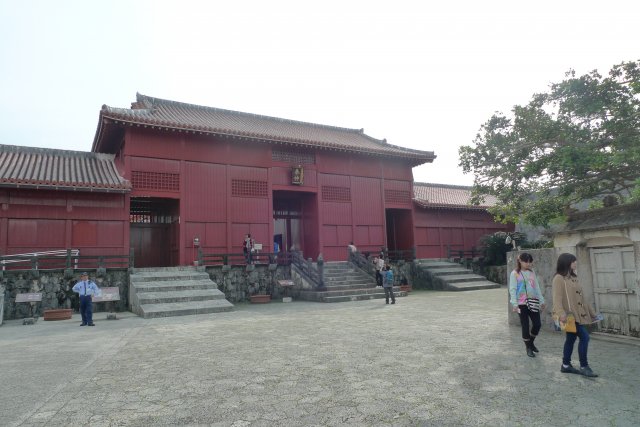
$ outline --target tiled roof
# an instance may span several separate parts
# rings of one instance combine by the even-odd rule
[[[137,94],[137,101],[129,108],[116,108],[103,105],[99,124],[92,150],[96,151],[102,137],[102,123],[107,119],[130,124],[188,131],[198,133],[206,133],[239,137],[269,142],[373,154],[409,159],[415,165],[430,162],[436,157],[433,152],[409,149],[393,145],[366,135],[362,129],[350,129],[290,120],[260,115],[165,100]]]
[[[129,192],[131,187],[129,182],[119,175],[114,163],[114,156],[110,154],[96,153],[5,145],[0,145],[0,187],[56,189],[66,189],[84,191],[119,192]]]
[[[414,182],[414,202],[421,207],[440,208],[468,209],[475,210],[483,210],[496,204],[498,200],[492,196],[487,196],[482,205],[474,205],[470,204],[472,187],[441,184],[425,183]]]

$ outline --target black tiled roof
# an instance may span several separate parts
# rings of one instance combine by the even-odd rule
[[[380,155],[408,159],[414,164],[432,162],[435,157],[434,152],[403,148],[366,135],[362,129],[350,129],[291,120],[166,100],[137,94],[137,101],[129,108],[102,107],[100,121],[92,149],[96,150],[102,137],[102,122],[106,119],[129,124],[187,131],[198,133],[206,133],[248,138],[267,142],[282,143],[295,145]]]
[[[442,184],[414,182],[414,202],[418,205],[425,208],[429,207],[434,208],[449,208],[479,210],[484,210],[488,207],[494,206],[497,202],[496,198],[488,195],[482,205],[474,205],[470,204],[472,187],[468,186],[461,186]]]
[[[5,145],[0,145],[0,187],[9,187],[63,189],[86,191],[119,192],[129,192],[131,187],[130,183],[119,174],[114,163],[114,155],[108,154],[40,148]]]

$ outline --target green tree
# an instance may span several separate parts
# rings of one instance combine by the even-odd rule
[[[473,202],[480,203],[488,196],[494,196],[499,200],[491,211],[498,220],[505,222],[523,221],[535,225],[545,226],[557,219],[561,219],[570,207],[583,200],[601,199],[610,194],[622,201],[640,197],[640,61],[622,63],[613,67],[606,77],[601,75],[595,70],[578,78],[573,70],[569,71],[562,82],[553,84],[546,93],[534,94],[527,106],[514,106],[511,117],[496,112],[481,128],[471,146],[462,146],[459,151],[460,165],[465,173],[474,173]]]

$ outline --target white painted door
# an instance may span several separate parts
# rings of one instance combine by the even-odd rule
[[[617,334],[636,336],[640,336],[640,306],[636,286],[636,273],[634,259],[634,251],[632,246],[621,246],[623,247],[593,248],[590,252],[596,309],[604,315],[604,319],[599,325],[600,331]]]

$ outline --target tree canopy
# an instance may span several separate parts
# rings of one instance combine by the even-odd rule
[[[471,146],[463,146],[459,149],[460,165],[465,173],[474,173],[473,202],[480,203],[488,194],[497,197],[498,202],[491,211],[497,219],[506,222],[522,221],[534,225],[546,225],[558,218],[563,218],[568,209],[583,201],[598,201],[610,195],[622,202],[640,198],[640,61],[622,63],[613,67],[605,77],[595,70],[578,78],[573,70],[569,71],[562,82],[551,85],[546,93],[534,94],[527,105],[514,107],[510,116],[497,112],[482,125]]]

